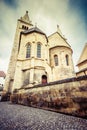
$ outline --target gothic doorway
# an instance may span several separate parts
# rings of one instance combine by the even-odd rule
[[[46,75],[42,75],[42,84],[46,84],[47,82],[47,76]]]

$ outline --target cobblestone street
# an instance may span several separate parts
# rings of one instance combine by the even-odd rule
[[[85,119],[78,118],[76,117],[68,116],[66,115],[53,112],[40,109],[34,108],[29,107],[20,105],[12,104],[9,102],[0,102],[0,130],[87,130],[87,120]]]

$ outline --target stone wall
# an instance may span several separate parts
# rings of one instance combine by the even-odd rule
[[[79,71],[76,73],[76,75],[77,77],[87,75],[87,68],[84,69]]]
[[[42,108],[59,112],[70,114],[75,116],[86,117],[87,117],[87,76],[81,76],[83,77],[73,78],[67,79],[59,81],[48,83],[50,84],[41,85],[37,85],[30,88],[27,85],[26,87],[15,91],[13,95],[11,95],[11,98],[10,98],[13,103],[17,103],[29,106],[38,107]]]
[[[70,77],[75,77],[76,76],[75,73],[73,64],[72,55],[72,51],[69,47],[61,46],[56,46],[58,47],[51,48],[50,51],[50,63],[52,67],[53,77],[53,81],[64,79],[69,77],[72,78]],[[58,57],[58,65],[56,66],[55,67],[54,56],[55,55],[59,56]],[[67,66],[66,58],[66,54],[68,57],[68,64]]]
[[[17,61],[19,50],[21,38],[20,34],[22,30],[23,31],[25,30],[21,27],[23,26],[27,26],[29,28],[33,27],[32,26],[32,24],[28,23],[25,22],[19,19],[17,22],[17,25],[14,39],[13,46],[10,59],[7,73],[4,86],[4,90],[8,92],[11,92],[12,90],[13,85],[14,81],[15,72]]]
[[[87,68],[87,57],[86,60],[85,60],[81,63],[80,63],[77,65],[79,69],[79,71],[83,70],[83,69]],[[86,55],[87,55],[87,54],[86,53]]]

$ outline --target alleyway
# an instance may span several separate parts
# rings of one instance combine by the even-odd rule
[[[0,130],[87,130],[87,120],[85,119],[83,119],[75,117],[65,115],[49,111],[41,110],[42,109],[33,108],[25,106],[19,105],[15,105],[8,102],[0,102]]]

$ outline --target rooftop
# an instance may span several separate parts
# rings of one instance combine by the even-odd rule
[[[48,40],[48,39],[45,33],[37,27],[36,26],[32,28],[31,28],[28,30],[22,32],[22,34],[27,34],[35,32],[45,35],[46,39]]]
[[[5,79],[6,75],[3,71],[2,71],[0,71],[0,77],[4,77]]]

